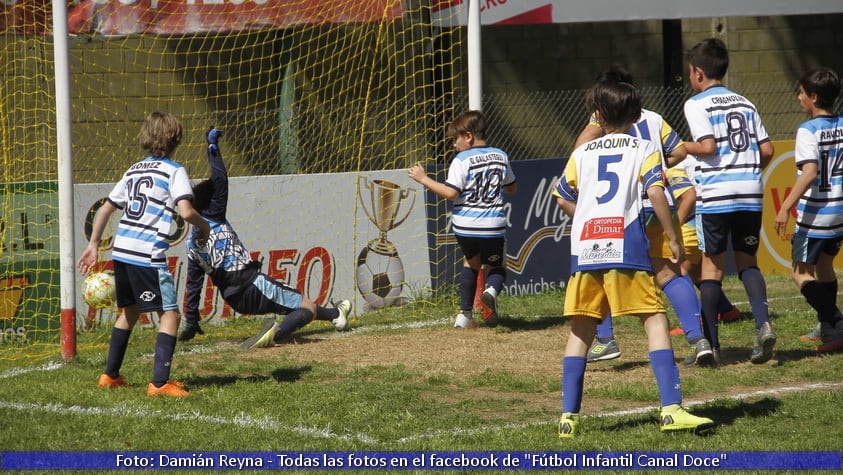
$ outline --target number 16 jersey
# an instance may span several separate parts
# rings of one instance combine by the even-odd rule
[[[193,195],[188,175],[182,165],[168,158],[148,157],[130,167],[113,189],[107,199],[117,208],[123,210],[115,235],[112,256],[113,260],[144,267],[167,268],[165,251],[169,248],[170,230],[173,222],[178,214],[176,206],[181,199],[192,199]]]

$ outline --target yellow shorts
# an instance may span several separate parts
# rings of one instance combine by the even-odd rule
[[[650,244],[649,253],[650,257],[672,258],[673,254],[670,248],[662,227],[655,214],[649,213],[646,219],[646,233]],[[672,218],[676,229],[679,229],[678,220],[675,213],[671,213]],[[686,246],[683,242],[684,236],[681,232],[678,236],[680,246]]]
[[[696,228],[693,224],[684,224],[681,228],[683,243],[686,255],[686,259],[693,264],[698,265],[701,261],[702,253],[699,248],[698,237],[697,239]]]
[[[660,291],[655,282],[653,273],[628,269],[610,269],[598,271],[583,271],[577,272],[569,278],[564,305],[564,316],[574,316],[583,315],[603,319],[610,311],[613,316],[627,315],[651,314],[665,311]]]

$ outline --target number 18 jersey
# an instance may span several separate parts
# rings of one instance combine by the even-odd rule
[[[445,184],[461,193],[454,202],[452,217],[452,225],[456,235],[470,237],[505,237],[507,223],[503,200],[503,187],[515,183],[516,179],[506,153],[494,147],[475,147],[458,153],[451,163]]]

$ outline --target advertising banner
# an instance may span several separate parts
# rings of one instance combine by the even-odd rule
[[[774,227],[775,217],[781,208],[781,204],[789,193],[797,177],[797,171],[794,158],[795,142],[791,140],[773,142],[775,153],[773,158],[763,173],[764,189],[762,228],[760,234],[761,246],[759,247],[758,260],[759,267],[764,274],[779,273],[787,275],[791,272],[791,244],[789,240],[777,234]],[[795,225],[796,213],[796,206],[791,211],[788,234],[792,234]]]
[[[418,196],[418,185],[407,177],[405,170],[374,172],[230,178],[228,219],[255,260],[262,262],[262,271],[271,277],[298,289],[319,305],[330,305],[344,299],[353,300],[356,313],[397,304],[430,291],[427,244],[424,238],[424,209],[422,196]],[[95,212],[112,188],[113,184],[92,184],[75,186],[77,256],[81,252],[90,235],[90,227]],[[190,226],[178,220],[172,230],[168,261],[181,299],[183,299],[187,266],[185,242],[191,231]],[[206,279],[200,311],[203,318],[234,316],[233,310],[222,301],[210,280]],[[113,319],[113,310],[90,310],[79,295],[76,308],[85,325]],[[100,268],[109,269],[111,239],[119,215],[118,211],[112,217],[104,237]],[[149,316],[146,324],[155,324],[155,316]],[[77,285],[81,285],[83,276],[77,276]]]
[[[843,11],[840,3],[834,0],[804,0],[797,2],[778,0],[710,0],[703,2],[692,0],[591,0],[587,1],[573,0],[479,0],[481,21],[485,25],[531,24],[622,21],[653,19],[671,19],[771,15],[786,15],[835,13]],[[469,0],[434,0],[433,5],[433,21],[440,26],[454,26],[467,24]]]
[[[335,23],[339,24],[396,20],[402,16],[402,2],[386,0],[301,0],[294,2],[275,0],[70,0],[68,4],[68,33],[74,34],[128,35],[144,33],[171,34],[249,30],[269,28],[284,28],[312,24]],[[24,0],[5,0],[0,3],[0,34],[43,34],[52,31],[50,2],[39,2]]]
[[[52,318],[59,315],[59,242],[57,209],[58,199],[56,182],[0,183],[0,287],[0,343],[16,343],[54,338],[59,328],[58,318]]]
[[[551,195],[552,187],[559,178],[566,160],[562,158],[522,160],[510,162],[518,184],[518,192],[514,195],[505,195],[508,219],[506,246],[507,277],[505,292],[515,295],[531,295],[564,287],[570,271],[570,223]],[[440,290],[456,285],[456,277],[463,260],[450,225],[451,204],[428,191],[427,198],[429,244],[431,251],[431,273],[434,277],[433,288]],[[428,173],[443,182],[447,174],[447,168],[444,164],[428,167]]]

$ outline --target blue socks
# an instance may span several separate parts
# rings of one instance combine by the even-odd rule
[[[613,339],[614,339],[613,326],[612,316],[610,312],[603,320],[603,321],[598,324],[597,329],[596,338],[598,342],[603,343],[607,343]]]
[[[697,296],[695,287],[689,277],[685,276],[677,276],[665,284],[662,289],[673,306],[687,339],[689,343],[694,343],[703,337],[700,324],[700,303]]]
[[[769,321],[767,296],[765,280],[757,267],[748,267],[739,273],[739,277],[743,284],[750,302],[752,312],[755,319],[755,328],[759,330],[763,323]]]
[[[339,311],[336,307],[329,308],[316,305],[316,313],[315,320],[330,321],[336,319],[339,315]]]
[[[563,358],[562,385],[562,413],[579,413],[581,408],[584,376],[586,365],[586,357],[567,356]]]
[[[679,372],[674,360],[674,353],[672,349],[650,351],[649,357],[652,370],[656,380],[660,396],[660,402],[662,407],[674,404],[681,404],[682,400]],[[563,360],[562,385],[562,413],[579,413],[581,409],[584,376],[586,365],[586,357],[565,356]]]
[[[665,349],[661,350],[656,350],[649,353],[650,364],[659,390],[661,406],[663,407],[674,404],[681,404],[682,400],[679,372],[674,360],[674,353],[672,349]]]
[[[477,284],[477,280],[478,272],[469,267],[463,266],[461,269],[459,277],[460,306],[460,310],[464,312],[472,312]]]
[[[274,341],[278,342],[288,335],[310,323],[313,319],[313,314],[308,310],[300,308],[289,313],[281,323],[274,337]]]
[[[118,329],[115,326],[112,330],[105,370],[104,373],[108,375],[112,378],[117,378],[122,365],[127,348],[131,330]]]
[[[486,277],[486,282],[488,286],[494,288],[499,296],[502,292],[503,286],[505,282],[506,276],[506,269],[503,267],[493,267],[488,270]]]
[[[153,377],[152,382],[154,386],[159,388],[165,384],[169,379],[172,359],[176,343],[176,336],[169,335],[165,333],[159,332],[156,339],[154,358]]]
[[[699,285],[700,291],[701,311],[703,319],[702,325],[705,336],[709,341],[713,349],[720,349],[719,341],[717,311],[717,303],[722,292],[722,284],[716,280],[702,280]]]

